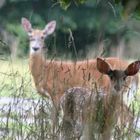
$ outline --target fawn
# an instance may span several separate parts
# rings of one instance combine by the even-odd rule
[[[110,78],[111,84],[111,89],[110,94],[105,99],[105,103],[104,120],[104,124],[102,132],[102,139],[105,140],[109,140],[111,137],[111,132],[114,125],[117,121],[119,116],[125,117],[123,115],[124,108],[125,110],[126,108],[126,107],[123,102],[123,94],[127,94],[126,89],[127,87],[128,89],[129,84],[131,81],[131,80],[136,78],[135,76],[138,72],[140,68],[140,61],[136,61],[128,65],[126,69],[124,70],[112,69],[112,68],[109,63],[104,60],[105,59],[97,58],[97,68],[101,73],[106,75]],[[128,111],[128,114],[126,114],[127,116],[130,112]],[[132,116],[131,119],[133,118]],[[125,119],[127,118],[122,118]],[[122,114],[119,114],[120,113]]]
[[[140,67],[140,61],[136,61],[128,65],[128,67],[124,70],[112,69],[109,63],[104,60],[100,58],[97,58],[97,68],[101,74],[108,76],[111,82],[111,89],[108,94],[103,91],[99,92],[95,89],[91,91],[87,89],[80,87],[75,87],[68,90],[64,94],[61,99],[61,106],[64,114],[63,119],[63,127],[62,135],[63,139],[74,138],[72,139],[80,138],[83,134],[83,128],[88,129],[88,133],[85,137],[89,139],[90,140],[94,139],[96,140],[98,138],[93,134],[95,133],[99,133],[97,134],[102,135],[98,139],[107,140],[111,139],[111,135],[113,127],[120,122],[117,121],[121,120],[121,125],[125,125],[133,122],[133,115],[132,113],[124,103],[122,100],[122,95],[126,93],[126,91],[124,92],[126,84],[128,84],[134,77],[138,72]],[[88,124],[90,126],[89,128],[84,126]],[[69,133],[69,135],[65,134]]]

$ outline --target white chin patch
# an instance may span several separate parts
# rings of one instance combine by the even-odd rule
[[[37,52],[38,51],[33,50],[35,49],[30,48],[30,54],[33,54]]]
[[[40,50],[40,48],[37,50],[32,49],[35,48],[38,46],[40,46],[40,44],[36,41],[31,41],[30,44],[30,54],[34,54],[35,52],[35,54],[39,52]]]

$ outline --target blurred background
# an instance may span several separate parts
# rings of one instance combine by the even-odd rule
[[[64,60],[69,59],[73,60],[82,59],[91,59],[100,56],[116,56],[130,61],[140,59],[140,0],[0,0],[0,140],[19,140],[23,139],[28,140],[54,140],[52,139],[58,135],[52,133],[52,120],[51,113],[52,107],[49,101],[37,94],[28,65],[29,42],[28,37],[21,25],[21,18],[24,17],[28,18],[31,22],[33,27],[36,28],[43,29],[48,22],[52,20],[56,20],[57,26],[55,33],[47,38],[45,42],[45,47],[46,57],[50,59],[55,56],[56,58]],[[139,91],[130,107],[135,117],[135,129],[120,131],[116,130],[117,133],[122,133],[122,140],[125,137],[129,138],[130,131],[134,136],[134,140],[140,140],[140,93]]]
[[[100,54],[104,49],[104,56],[116,56],[128,58],[139,59],[140,30],[140,2],[137,0],[132,1],[126,0],[62,0],[0,0],[0,41],[1,39],[0,48],[0,55],[4,55],[21,58],[27,56],[29,47],[28,46],[28,38],[21,25],[21,18],[24,17],[28,18],[31,22],[34,28],[39,28],[43,29],[46,24],[51,20],[56,20],[57,24],[57,28],[55,34],[46,40],[46,45],[49,51],[48,56],[54,54],[58,57],[63,58],[74,59],[75,57],[82,58],[94,58]]]

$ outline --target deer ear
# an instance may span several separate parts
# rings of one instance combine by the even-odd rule
[[[52,21],[50,22],[45,26],[44,33],[45,35],[49,35],[53,33],[56,27],[56,21]]]
[[[125,72],[126,76],[132,76],[138,73],[138,72],[140,68],[140,61],[136,61],[130,64],[129,65],[126,69]]]
[[[29,20],[23,17],[21,20],[22,25],[26,32],[31,32],[32,30],[32,26]]]
[[[103,60],[104,59],[98,58],[97,59],[97,68],[99,71],[100,72],[104,74],[109,74],[110,72],[111,71],[112,71],[108,63]]]

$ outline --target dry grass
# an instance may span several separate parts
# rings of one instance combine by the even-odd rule
[[[28,60],[17,60],[13,61],[9,60],[0,60],[0,68],[1,66],[0,73],[0,139],[10,140],[14,139],[15,140],[19,140],[23,139],[30,140],[44,140],[42,139],[49,140],[47,139],[53,140],[53,139],[57,134],[52,133],[52,123],[51,114],[52,106],[49,101],[39,96],[36,92],[28,66]],[[140,92],[138,92],[134,101],[132,109],[134,110],[136,117],[136,123],[134,124],[140,123],[137,119],[139,119],[140,111]],[[139,139],[140,133],[140,124],[139,124],[139,128],[137,128],[133,129],[134,137],[134,139]],[[129,131],[123,130],[127,133]]]

